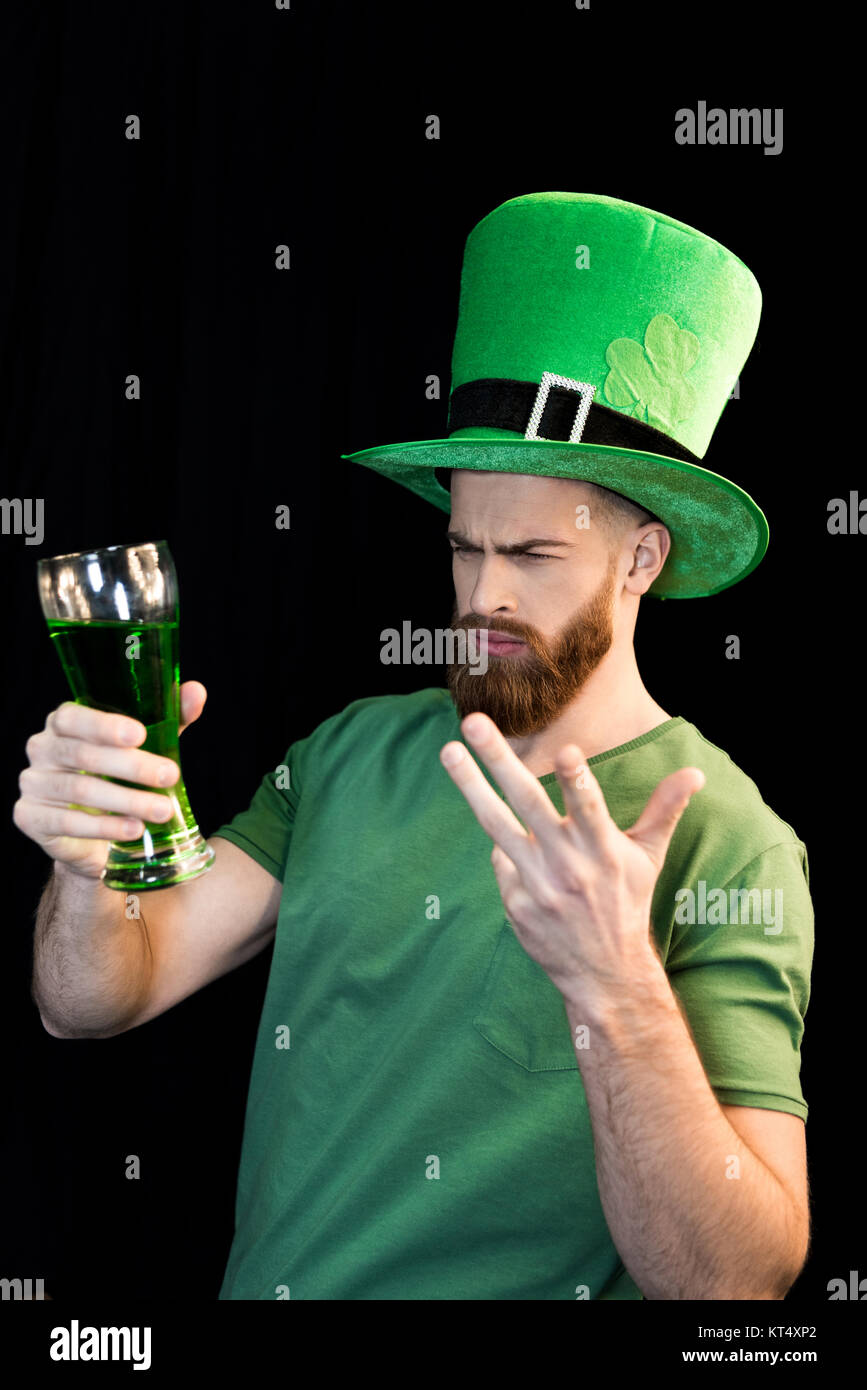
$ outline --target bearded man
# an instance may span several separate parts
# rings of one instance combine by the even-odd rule
[[[211,872],[163,893],[145,916],[152,967],[135,991],[110,951],[107,907],[66,868],[40,930],[35,989],[45,1023],[60,1036],[108,1036],[146,1021],[273,941],[275,945],[250,1084],[232,1244],[221,1299],[783,1299],[809,1248],[809,1215],[800,1050],[814,934],[804,845],[741,769],[681,714],[666,712],[642,683],[632,640],[642,597],[695,600],[743,580],[762,559],[769,535],[763,512],[742,488],[700,465],[717,421],[756,336],[761,294],[748,268],[717,241],[661,213],[600,195],[549,192],[510,199],[479,222],[466,241],[446,438],[375,447],[345,457],[383,473],[449,514],[456,632],[479,634],[486,668],[453,662],[446,681],[408,695],[362,697],[289,746],[283,766],[265,775],[250,806],[210,838],[218,854]],[[87,738],[95,711],[56,714],[57,733]],[[77,970],[75,953],[102,922],[101,947]],[[202,710],[202,686],[182,688],[186,723]],[[92,977],[103,962],[101,1013]],[[50,982],[60,950],[64,989]],[[124,1006],[108,997],[125,978]],[[95,745],[85,766],[102,768]]]

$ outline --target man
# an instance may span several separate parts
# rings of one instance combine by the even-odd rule
[[[728,757],[643,688],[632,640],[641,595],[692,597],[734,584],[760,561],[768,539],[763,516],[749,496],[697,464],[756,333],[759,291],[747,268],[708,237],[649,210],[597,196],[559,193],[513,198],[474,228],[465,253],[447,440],[379,447],[350,457],[388,474],[449,512],[455,594],[452,629],[481,634],[487,669],[453,660],[446,688],[359,699],[289,747],[284,765],[265,776],[249,808],[211,837],[219,855],[211,873],[156,897],[146,929],[154,965],[99,1013],[92,984],[73,1010],[50,985],[49,923],[56,898],[39,910],[35,991],[45,1023],[60,1036],[107,1036],[142,1023],[275,939],[251,1080],[232,1243],[221,1299],[463,1299],[782,1298],[803,1265],[809,1235],[800,1050],[813,947],[805,847]],[[50,765],[64,732],[99,739],[63,705],[35,751]],[[62,869],[58,891],[72,921],[77,901]],[[196,718],[203,700],[187,683],[183,719]],[[224,901],[246,884],[240,927]],[[578,270],[577,247],[588,248],[593,270]],[[67,955],[63,986],[77,978]]]
[[[451,663],[445,691],[358,701],[288,753],[295,792],[278,798],[267,784],[252,808],[219,832],[251,852],[283,815],[271,852],[279,863],[290,831],[283,940],[278,940],[250,1095],[235,1236],[222,1296],[270,1298],[281,1276],[298,1297],[614,1298],[781,1298],[801,1268],[809,1241],[803,1099],[798,1082],[798,1053],[809,988],[812,928],[804,846],[730,760],[681,717],[671,718],[642,686],[632,639],[641,594],[688,596],[725,588],[758,564],[768,540],[765,519],[747,494],[697,464],[755,336],[761,296],[750,272],[718,243],[671,219],[613,199],[561,193],[512,198],[475,227],[465,247],[447,439],[367,449],[351,456],[451,511],[455,631],[481,633],[488,669]],[[297,1063],[272,1055],[274,1028],[293,1019]],[[290,1128],[286,1147],[275,1155],[265,1145],[276,1124]],[[431,761],[436,745],[455,787],[444,788]],[[334,877],[326,889],[320,853],[329,844]],[[690,893],[708,904],[690,924]]]

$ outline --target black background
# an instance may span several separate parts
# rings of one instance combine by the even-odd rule
[[[452,596],[445,513],[339,454],[369,445],[443,435],[463,242],[474,223],[508,197],[549,189],[606,193],[655,208],[711,234],[747,262],[764,291],[759,337],[703,463],[749,490],[770,519],[768,556],[746,581],[710,599],[642,603],[637,639],[638,662],[651,695],[725,749],[808,845],[818,942],[802,1060],[815,1231],[810,1261],[789,1300],[827,1301],[827,1282],[867,1263],[859,1226],[861,1167],[850,1121],[863,950],[851,799],[858,784],[860,723],[852,687],[857,633],[850,613],[863,538],[827,534],[827,502],[859,486],[855,459],[825,422],[821,452],[808,426],[816,375],[832,369],[833,352],[808,353],[817,278],[835,273],[824,254],[811,270],[804,240],[822,252],[822,226],[804,219],[802,193],[814,171],[807,97],[784,86],[774,11],[723,27],[689,6],[556,3],[411,6],[293,1],[289,12],[261,3],[70,4],[6,7],[2,127],[5,206],[0,283],[2,496],[45,498],[44,544],[0,535],[7,667],[2,687],[3,1211],[1,1275],[44,1278],[50,1294],[213,1301],[229,1250],[245,1098],[271,950],[140,1029],[107,1041],[63,1041],[48,1036],[29,997],[33,918],[51,863],[11,822],[26,740],[68,693],[38,606],[34,571],[39,556],[165,537],[181,583],[181,674],[209,688],[204,714],[182,739],[185,784],[205,835],[246,806],[265,772],[283,761],[288,745],[355,698],[445,683],[442,669],[382,666],[379,635],[384,626],[447,626]],[[697,104],[785,108],[784,150],[676,145],[674,111]],[[124,1158],[142,1156],[142,1180],[126,1180]],[[291,271],[275,270],[275,246],[290,245]],[[127,374],[141,376],[141,401],[125,400]],[[441,375],[443,399],[425,399],[428,374]],[[141,116],[141,140],[125,139],[125,117]],[[741,637],[741,660],[725,659],[727,635]],[[441,139],[424,137],[428,114],[440,116]],[[290,530],[273,525],[280,504],[291,507]]]

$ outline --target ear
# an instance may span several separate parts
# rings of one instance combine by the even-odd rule
[[[632,536],[632,565],[625,579],[625,586],[629,592],[640,595],[646,592],[662,570],[671,548],[670,534],[665,526],[659,522],[650,522],[636,529]]]

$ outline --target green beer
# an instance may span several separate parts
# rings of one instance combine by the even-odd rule
[[[178,622],[141,623],[117,621],[64,622],[48,619],[48,627],[77,703],[136,718],[148,729],[146,738],[139,748],[170,759],[180,766],[178,741],[179,701]],[[187,838],[190,829],[196,829],[183,780],[180,776],[173,786],[165,790],[107,779],[169,797],[173,806],[173,817],[167,822],[146,822],[143,838],[123,842],[125,850],[150,856]]]
[[[174,563],[165,540],[129,546],[116,546],[47,558],[38,562],[38,584],[43,615],[76,703],[137,719],[146,729],[143,750],[172,760],[180,771],[179,738],[180,703],[178,589]],[[210,868],[216,857],[194,821],[182,775],[171,788],[157,788],[108,777],[108,781],[167,797],[173,814],[166,822],[143,821],[144,833],[137,841],[112,841],[101,881],[109,888],[121,890],[158,889],[190,879]],[[94,808],[74,804],[74,808],[98,813]]]

